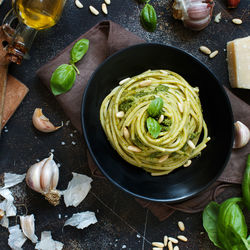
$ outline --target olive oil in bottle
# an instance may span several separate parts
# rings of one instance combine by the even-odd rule
[[[28,26],[37,30],[40,30],[52,27],[56,24],[60,17],[66,0],[16,0],[14,1],[13,2],[13,6],[16,14],[21,22],[22,22]]]

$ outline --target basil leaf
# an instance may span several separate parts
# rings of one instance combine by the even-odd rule
[[[144,7],[141,12],[140,17],[141,23],[144,29],[150,32],[153,32],[156,28],[157,20],[157,16],[155,10],[153,6],[147,3],[146,3]]]
[[[247,235],[247,226],[245,220],[245,218],[239,205],[237,204],[242,202],[242,198],[234,197],[236,198],[231,198],[225,201],[220,205],[218,218],[217,225],[217,232],[218,238],[224,249],[232,249],[232,246],[241,244],[240,243],[239,236],[246,239]]]
[[[158,97],[159,98],[155,98],[150,104],[147,111],[148,111],[148,113],[151,117],[155,117],[160,114],[161,111],[163,107],[163,102],[162,98]]]
[[[73,48],[71,50],[71,64],[73,64],[77,62],[82,59],[82,58],[86,53],[88,51],[89,45],[89,40],[85,39],[82,39],[80,40],[74,44]]]
[[[50,82],[50,86],[53,94],[55,95],[59,95],[68,91],[71,89],[75,81],[76,77],[76,73],[73,66],[71,65],[65,64],[61,64],[53,73]]]
[[[149,132],[154,139],[156,139],[161,131],[161,127],[159,123],[154,119],[152,117],[148,117],[150,118],[147,118],[146,125],[147,123],[147,128]]]
[[[242,191],[243,201],[248,209],[250,210],[250,154],[248,154],[247,162],[246,164],[246,168],[244,174],[242,185]]]
[[[202,215],[203,219],[203,226],[206,231],[208,234],[209,239],[213,242],[215,246],[220,247],[221,247],[221,245],[218,239],[217,234],[217,223],[219,211],[219,209],[220,205],[213,201],[209,203],[204,210]]]

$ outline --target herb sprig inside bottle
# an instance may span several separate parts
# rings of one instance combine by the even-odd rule
[[[76,79],[76,74],[80,74],[80,72],[76,66],[75,63],[76,63],[81,60],[88,50],[89,46],[89,40],[85,39],[81,39],[75,43],[71,50],[70,55],[71,58],[69,64],[63,64],[58,67],[53,73],[51,78],[50,83],[51,90],[54,95],[59,95],[65,93],[71,89]]]

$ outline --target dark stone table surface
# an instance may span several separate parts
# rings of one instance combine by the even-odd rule
[[[90,4],[100,8],[102,0],[82,0],[84,8],[79,10],[75,5],[73,0],[68,0],[61,18],[58,24],[49,30],[39,32],[34,42],[30,53],[31,59],[24,61],[20,67],[12,64],[9,68],[9,72],[29,87],[30,91],[5,128],[0,140],[0,173],[11,172],[20,174],[26,172],[29,166],[46,157],[52,148],[54,150],[55,160],[61,164],[60,173],[59,190],[65,189],[68,182],[72,177],[71,172],[83,173],[90,176],[86,158],[86,148],[83,137],[69,124],[55,133],[43,134],[33,128],[31,118],[35,108],[41,107],[49,118],[58,125],[62,119],[65,123],[68,119],[54,98],[38,80],[36,74],[37,69],[47,62],[66,46],[101,20],[109,19],[120,24],[127,29],[150,42],[156,42],[173,45],[183,49],[196,57],[208,66],[215,74],[223,85],[229,86],[225,48],[227,41],[246,36],[250,34],[250,1],[242,0],[238,8],[234,10],[227,9],[225,0],[215,1],[214,15],[222,11],[222,21],[218,24],[212,21],[208,27],[200,32],[191,31],[183,27],[182,23],[173,19],[171,15],[172,0],[152,0],[151,4],[155,7],[158,17],[158,23],[157,30],[153,33],[149,33],[142,29],[139,20],[139,13],[143,6],[132,0],[113,0],[108,9],[109,15],[92,16],[88,8]],[[24,183],[12,188],[19,214],[25,213],[25,209],[36,216],[36,233],[39,238],[42,231],[51,231],[54,239],[64,243],[64,249],[151,249],[151,241],[162,241],[164,235],[177,236],[178,232],[177,221],[182,220],[186,226],[185,234],[190,241],[179,244],[180,249],[214,249],[203,229],[201,213],[193,214],[175,213],[165,221],[161,222],[152,215],[150,211],[141,207],[131,196],[120,190],[108,181],[101,179],[94,179],[91,190],[86,199],[77,207],[66,208],[63,202],[57,207],[52,207],[38,194],[30,190]],[[99,222],[81,231],[72,227],[62,227],[66,219],[75,213],[88,210],[94,211]],[[201,45],[207,46],[213,50],[219,50],[219,54],[212,60],[198,51]],[[9,249],[7,242],[9,232],[4,228],[0,227],[0,249]],[[11,6],[11,1],[5,0],[0,9],[0,22]],[[235,93],[249,103],[249,90],[234,90]],[[239,26],[234,25],[231,21],[235,17],[243,19],[243,24]],[[24,244],[24,249],[34,249],[34,245],[29,241]],[[11,226],[17,222],[14,217],[11,221]],[[72,141],[76,142],[76,145],[72,145]],[[65,141],[65,145],[60,144]]]

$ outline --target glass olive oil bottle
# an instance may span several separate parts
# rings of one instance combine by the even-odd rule
[[[16,0],[14,1],[13,2],[13,7],[17,16],[18,16],[19,20],[28,26],[37,30],[40,30],[52,27],[56,24],[60,17],[66,0]]]

